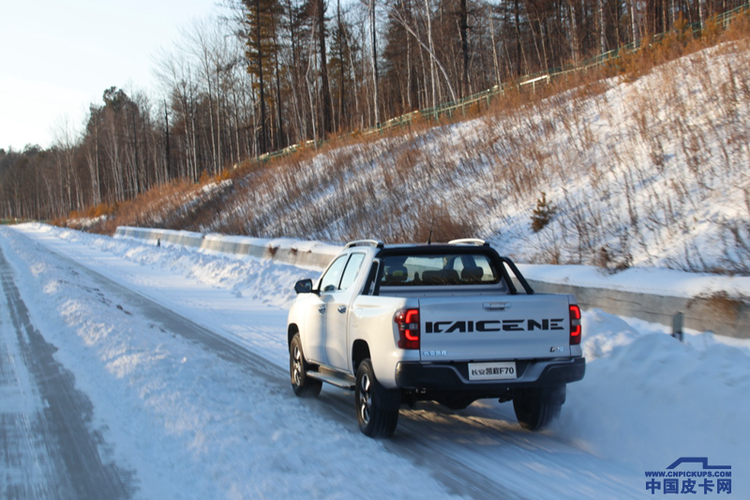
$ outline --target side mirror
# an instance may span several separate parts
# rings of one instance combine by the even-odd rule
[[[294,289],[297,294],[306,293],[311,293],[313,289],[313,283],[311,279],[305,279],[299,281],[295,284]]]

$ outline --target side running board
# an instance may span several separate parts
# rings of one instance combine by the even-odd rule
[[[354,390],[355,384],[355,378],[348,375],[331,372],[325,371],[327,372],[313,371],[306,371],[306,376],[311,378],[316,379],[341,388],[349,390]]]

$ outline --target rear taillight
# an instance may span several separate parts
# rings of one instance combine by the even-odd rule
[[[581,324],[581,311],[579,305],[569,305],[570,321],[570,345],[579,345],[581,342],[582,327]]]
[[[402,349],[420,349],[420,326],[419,309],[401,309],[396,314],[394,320],[397,325],[399,334],[398,346]]]

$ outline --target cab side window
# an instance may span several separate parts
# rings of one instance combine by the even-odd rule
[[[337,290],[349,255],[343,255],[338,258],[329,268],[323,277],[321,278],[320,287],[320,292],[328,292]]]
[[[353,253],[350,258],[343,275],[340,286],[340,290],[347,290],[355,281],[359,273],[365,255],[360,253]]]

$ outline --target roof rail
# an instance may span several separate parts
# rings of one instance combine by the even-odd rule
[[[449,244],[471,244],[479,246],[489,246],[489,244],[482,239],[472,238],[465,238],[461,239],[457,239],[449,241]]]
[[[345,248],[349,248],[357,246],[373,246],[379,248],[383,248],[385,243],[379,240],[367,239],[359,240],[350,242],[346,244]]]

